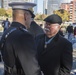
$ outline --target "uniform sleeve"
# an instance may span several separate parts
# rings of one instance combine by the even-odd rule
[[[17,51],[17,56],[21,65],[21,67],[22,67],[25,74],[26,75],[41,75],[40,66],[39,68],[38,62],[36,58],[36,51],[34,39],[31,35],[27,34],[26,35],[22,35],[17,38],[16,40],[17,42],[16,41],[17,46],[16,44],[15,48]]]
[[[4,27],[4,20],[2,23],[2,27]]]
[[[70,72],[72,68],[73,57],[72,54],[73,50],[72,45],[71,43],[67,43],[63,52],[61,56],[61,63],[59,75],[70,75]]]

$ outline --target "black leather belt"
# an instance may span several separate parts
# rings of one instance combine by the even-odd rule
[[[16,67],[12,68],[6,65],[4,65],[4,69],[7,73],[15,75],[24,75],[24,73],[22,69],[18,68],[16,70]]]

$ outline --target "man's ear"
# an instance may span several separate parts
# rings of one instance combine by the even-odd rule
[[[61,28],[59,24],[58,28],[60,29]]]
[[[24,13],[24,18],[26,21],[26,13]]]

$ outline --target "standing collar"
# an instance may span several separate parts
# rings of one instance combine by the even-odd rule
[[[22,24],[18,22],[12,22],[11,26],[14,27],[19,27],[27,29],[26,28],[23,24]]]

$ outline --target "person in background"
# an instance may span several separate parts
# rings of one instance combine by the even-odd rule
[[[74,36],[76,39],[76,26],[74,29]]]
[[[13,21],[11,25],[4,33],[1,39],[1,43],[2,43],[0,47],[1,47],[1,51],[4,63],[4,75],[41,75],[40,66],[39,68],[38,62],[36,58],[36,53],[37,53],[36,51],[38,50],[36,50],[34,37],[29,33],[27,29],[30,27],[31,21],[31,16],[29,12],[29,8],[36,6],[36,4],[27,2],[13,2],[8,5],[11,6],[13,10]]]
[[[72,43],[70,42],[59,34],[60,26],[62,22],[62,21],[61,17],[55,14],[53,14],[49,16],[44,19],[45,23],[45,34],[40,35],[36,37],[36,42],[38,54],[37,53],[38,60],[41,70],[42,71],[44,75],[70,75],[70,72],[72,68],[72,64],[73,60],[72,53],[73,52]]]
[[[63,31],[62,31],[60,26],[59,34],[64,37]]]
[[[41,29],[43,26],[43,24],[40,24]]]
[[[29,11],[32,17],[30,18],[32,19],[30,27],[28,30],[31,34],[35,37],[40,34],[43,34],[45,32],[43,30],[34,20],[35,15],[34,15],[32,11]]]
[[[8,29],[10,26],[10,22],[7,17],[6,20],[2,22],[2,25],[4,29],[4,31]]]
[[[73,34],[73,26],[71,25],[69,25],[66,30],[68,34],[68,39],[71,43],[72,42]]]

